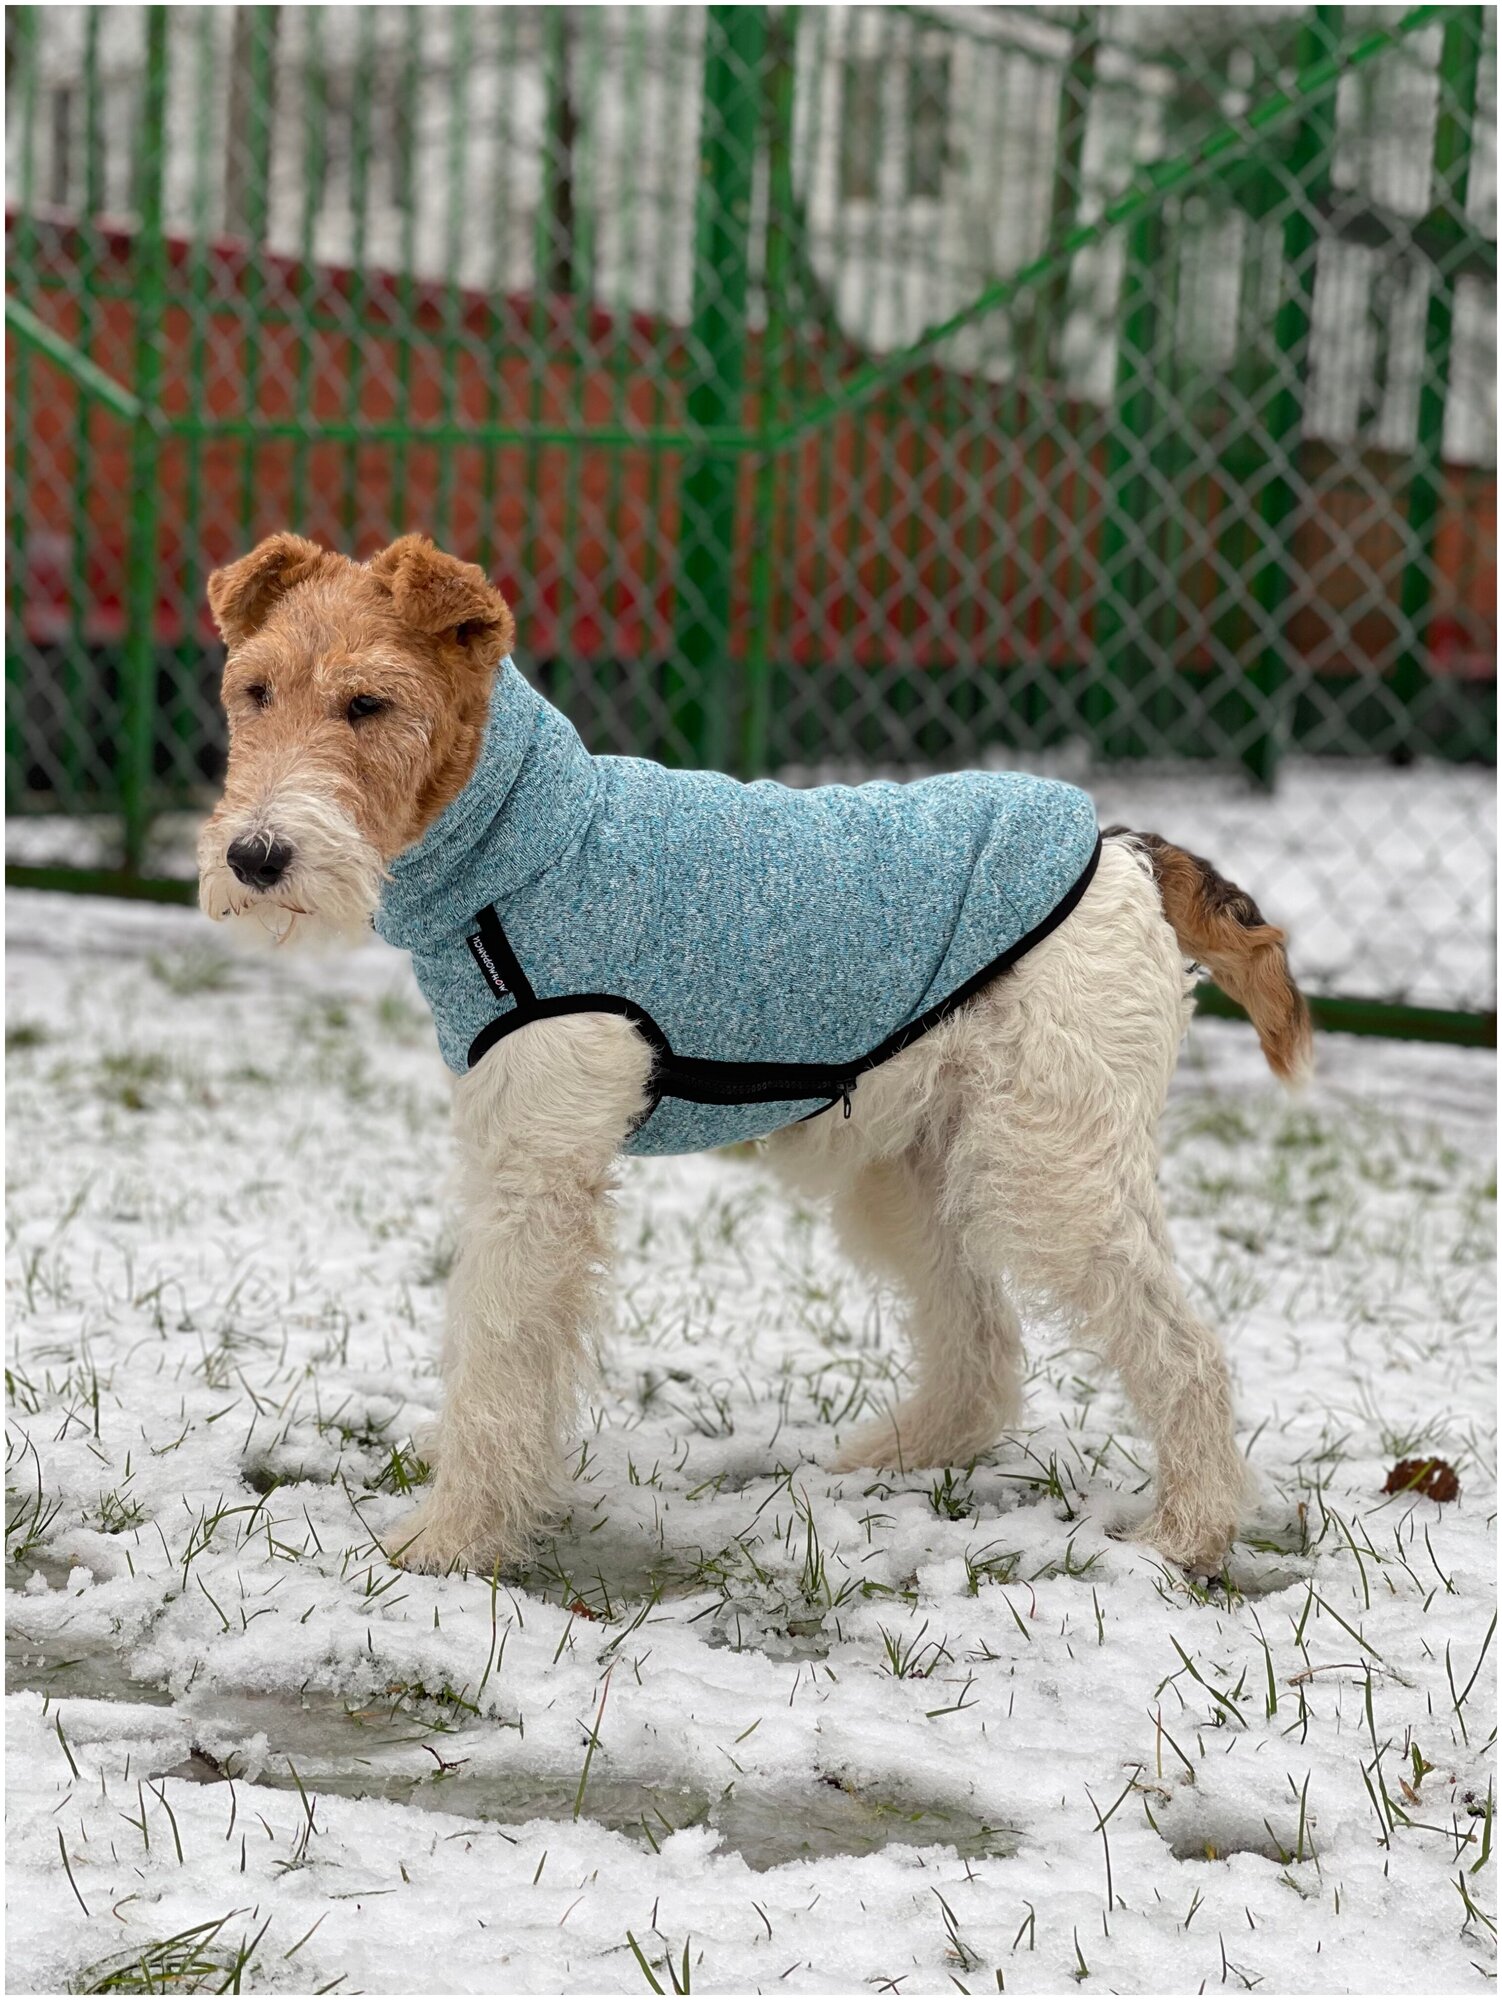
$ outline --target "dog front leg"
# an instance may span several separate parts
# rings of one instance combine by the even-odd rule
[[[647,1101],[652,1052],[628,1022],[618,1017],[582,1014],[533,1023],[497,1045],[457,1087],[455,1109],[460,1201],[459,1246],[449,1288],[443,1407],[437,1430],[435,1483],[419,1508],[385,1538],[392,1558],[412,1568],[485,1567],[517,1560],[557,1494],[563,1444],[593,1352],[609,1261],[612,1163]]]

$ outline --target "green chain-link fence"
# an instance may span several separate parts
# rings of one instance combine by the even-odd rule
[[[6,11],[9,420],[7,793],[13,880],[189,870],[184,830],[211,791],[222,744],[204,575],[267,531],[288,525],[359,555],[414,527],[486,565],[516,605],[522,659],[598,748],[802,777],[1012,760],[1085,778],[1108,812],[1208,848],[1292,927],[1299,970],[1318,993],[1480,1017],[1494,1007],[1496,18],[1494,8],[199,8],[54,7]]]

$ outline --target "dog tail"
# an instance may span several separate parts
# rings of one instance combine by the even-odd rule
[[[1270,1067],[1283,1080],[1295,1085],[1309,1076],[1313,1062],[1312,1029],[1308,1007],[1289,970],[1284,930],[1266,922],[1252,897],[1222,876],[1208,861],[1157,836],[1114,826],[1106,832],[1131,839],[1148,858],[1157,882],[1165,915],[1184,955],[1205,966],[1223,991],[1249,1014]]]

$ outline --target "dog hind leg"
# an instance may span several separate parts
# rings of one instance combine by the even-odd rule
[[[855,1260],[884,1272],[897,1283],[908,1302],[908,1332],[917,1362],[918,1387],[891,1412],[862,1426],[845,1441],[834,1463],[838,1471],[867,1466],[920,1467],[965,1464],[1019,1420],[1021,1404],[1022,1329],[997,1269],[978,1270],[964,1257],[956,1233],[941,1215],[938,1164],[926,1146],[914,1146],[904,1156],[868,1164],[836,1200],[834,1218],[843,1245]]]
[[[1174,1268],[1157,1182],[1158,1122],[1187,1012],[1183,965],[1150,880],[1138,862],[1117,843],[1107,843],[1096,880],[1070,919],[978,1003],[986,1032],[973,1043],[948,1161],[949,1209],[963,1224],[970,1262],[1003,1261],[1023,1295],[1070,1314],[1083,1340],[1115,1367],[1156,1445],[1158,1479],[1154,1512],[1137,1533],[1172,1559],[1197,1569],[1217,1567],[1233,1534],[1243,1493],[1244,1467],[1235,1445],[1228,1371],[1220,1341],[1192,1312]]]

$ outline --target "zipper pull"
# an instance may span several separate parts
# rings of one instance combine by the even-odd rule
[[[851,1094],[855,1086],[855,1080],[848,1080],[842,1085],[843,1118],[846,1122],[850,1119],[852,1110],[851,1101]]]

